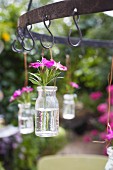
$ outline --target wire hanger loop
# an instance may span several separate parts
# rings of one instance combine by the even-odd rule
[[[46,29],[47,29],[50,34],[52,42],[52,44],[48,46],[45,46],[43,43],[43,36],[41,36],[40,41],[41,44],[43,48],[48,49],[52,48],[54,44],[54,37],[52,33],[49,29],[49,28],[51,24],[51,20],[47,18],[49,17],[47,15],[43,18],[43,22]],[[46,22],[48,19],[49,23],[47,26]]]
[[[24,34],[24,39],[22,39],[22,45],[24,50],[27,51],[31,51],[35,46],[35,41],[31,33],[32,26],[31,24],[29,30],[28,28],[28,24],[26,24],[26,25],[23,32]],[[26,48],[25,45],[25,41],[24,43],[25,39],[25,35],[27,35],[29,38],[30,40],[31,38],[32,42],[31,48]]]
[[[68,37],[68,41],[71,46],[76,47],[80,45],[82,40],[82,33],[78,25],[79,19],[80,18],[78,14],[77,13],[77,8],[75,8],[72,15],[73,17],[74,22],[76,27],[79,34],[79,39],[77,43],[75,44],[72,43],[70,37],[71,39],[71,36],[72,30],[70,29]],[[77,16],[77,19],[74,17]]]
[[[15,52],[20,53],[24,52],[23,44],[23,40],[24,38],[20,33],[20,29],[22,28],[18,27],[16,33],[16,39],[13,41],[12,46],[12,50]],[[17,40],[20,45],[21,47],[19,50],[16,46]]]

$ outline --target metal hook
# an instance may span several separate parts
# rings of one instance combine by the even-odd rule
[[[22,38],[22,45],[23,49],[27,51],[31,51],[34,47],[35,46],[35,42],[33,37],[30,31],[31,31],[32,27],[32,26],[31,24],[29,30],[27,26],[29,25],[27,23],[25,28],[24,29],[24,33],[23,31],[24,35],[26,34],[32,41],[32,45],[31,48],[27,49],[29,48],[26,48],[24,44],[25,44],[24,40],[25,40],[25,36],[24,38],[23,40]]]
[[[80,17],[79,17],[79,15],[77,14],[77,9],[75,8],[73,12],[73,20],[74,20],[74,22],[79,34],[79,41],[76,44],[74,44],[71,42],[70,37],[71,36],[71,32],[73,31],[70,28],[69,35],[68,35],[68,41],[71,46],[76,47],[80,45],[82,40],[82,33],[79,27],[78,24],[77,24],[79,20]],[[77,19],[75,19],[75,14],[77,16]],[[77,14],[77,15],[76,14]]]
[[[15,52],[20,53],[24,52],[24,49],[22,43],[23,45],[23,39],[24,37],[20,34],[19,30],[19,26],[17,29],[17,37],[16,35],[17,39],[13,41],[12,46],[12,50]],[[21,49],[17,49],[15,45],[17,40],[18,40],[18,41],[20,44],[22,48]]]
[[[48,49],[53,47],[54,43],[54,37],[50,30],[49,29],[49,28],[51,24],[51,20],[48,20],[48,16],[46,15],[43,20],[44,25],[50,34],[51,35],[52,43],[50,46],[44,46],[42,42],[43,40],[42,41],[43,37],[44,36],[41,37],[40,42],[43,48]],[[48,27],[46,24],[47,19],[49,22]]]

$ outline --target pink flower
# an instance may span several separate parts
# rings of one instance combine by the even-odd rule
[[[98,131],[94,129],[95,130],[92,130],[90,134],[94,136],[96,136],[98,133]]]
[[[103,115],[99,117],[98,121],[101,123],[106,124],[107,123],[108,113],[104,113]],[[113,118],[113,112],[111,112],[110,115],[110,120],[112,120]]]
[[[113,85],[109,85],[108,87],[107,85],[107,91],[110,91],[108,92],[113,93]]]
[[[60,70],[63,71],[67,71],[67,67],[62,65],[62,63],[61,65],[59,61],[58,63],[53,60],[50,61],[54,61],[54,66],[57,67],[55,68]]]
[[[54,64],[54,60],[52,60],[50,61],[45,58],[42,58],[42,64],[48,68],[52,67]]]
[[[106,139],[109,140],[113,139],[113,131],[111,131],[106,135]]]
[[[101,140],[105,140],[106,136],[106,133],[105,132],[101,132],[99,135]]]
[[[84,143],[85,142],[89,142],[92,141],[91,137],[87,135],[86,134],[83,138]]]
[[[103,115],[98,118],[98,121],[103,124],[106,124],[107,120],[107,114],[105,112]]]
[[[107,103],[102,103],[97,106],[97,110],[102,113],[105,113],[107,110]]]
[[[18,90],[17,90],[13,93],[13,97],[16,98],[20,96],[21,96],[22,93],[20,89]]]
[[[79,85],[78,84],[74,82],[70,82],[70,85],[73,87],[78,89],[79,87]]]
[[[15,99],[12,95],[9,101],[10,102],[14,101]]]
[[[33,62],[35,63],[31,63],[30,62],[29,67],[38,68],[42,66],[43,66],[43,64],[39,62]]]
[[[16,90],[11,97],[9,101],[11,102],[15,100],[16,98],[20,97],[22,93],[20,89],[18,90]]]
[[[98,91],[97,92],[93,92],[90,94],[90,98],[93,100],[97,100],[101,98],[99,97],[102,97],[102,92]]]
[[[25,92],[27,92],[28,93],[33,91],[33,88],[26,86],[28,87],[23,87],[22,89],[22,93]]]

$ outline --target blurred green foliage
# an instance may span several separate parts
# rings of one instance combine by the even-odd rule
[[[0,149],[4,151],[1,155],[1,150],[0,153],[0,160],[4,166],[6,170],[12,169],[13,170],[37,170],[37,166],[38,160],[39,158],[45,155],[51,155],[56,153],[67,144],[67,136],[66,131],[62,128],[60,126],[58,136],[46,138],[40,137],[35,136],[32,132],[32,134],[23,135],[17,134],[15,136],[7,138],[5,139],[4,137],[3,141],[0,141]],[[7,149],[5,146],[7,143]],[[4,146],[5,148],[2,147]],[[0,165],[1,167],[1,163]],[[1,168],[0,170],[2,170]]]
[[[18,17],[27,10],[28,0],[17,0],[9,2],[1,0],[0,3],[0,40],[4,45],[4,49],[0,55],[0,86],[2,89],[4,94],[4,98],[2,102],[0,102],[0,114],[5,114],[6,123],[12,123],[16,124],[17,120],[17,105],[9,105],[9,99],[13,92],[17,89],[21,88],[24,84],[24,61],[23,54],[18,54],[12,51],[11,46],[12,43],[15,38],[15,32],[16,30]],[[73,47],[57,44],[53,48],[53,56],[56,61],[61,61],[62,64],[65,64],[65,57],[68,53],[71,57],[71,69],[70,67],[72,81],[73,81],[79,84],[81,88],[77,93],[81,96],[83,92],[88,93],[92,91],[100,90],[104,91],[105,87],[107,84],[107,76],[109,71],[113,49],[101,48],[94,48],[82,46],[77,48],[71,48]],[[112,26],[113,28],[112,18],[102,13],[97,13],[99,14],[82,15],[79,24],[83,34],[83,38],[106,39],[111,40],[113,37],[113,31]],[[78,36],[76,32],[75,26],[71,17],[65,18],[52,21],[50,28],[53,34],[57,36],[67,36],[70,28],[72,29],[72,36],[74,37]],[[28,63],[36,61],[37,59],[41,59],[42,48],[38,41],[36,44],[37,53],[33,55],[33,52],[29,53],[27,59],[28,59]],[[61,95],[62,94],[66,93],[65,79],[66,74],[62,73],[63,79],[57,81],[58,91]],[[38,1],[34,0],[31,9],[53,2],[48,0],[42,0]],[[43,23],[33,25],[33,29],[37,32],[46,33],[46,29],[44,27]],[[48,50],[44,50],[45,56],[50,59],[50,54]]]
[[[17,105],[13,105],[9,104],[9,99],[13,92],[17,89],[21,88],[24,84],[24,59],[23,54],[18,54],[12,51],[11,46],[12,43],[15,38],[15,32],[16,30],[18,17],[27,10],[28,0],[13,0],[9,1],[5,0],[0,0],[0,50],[1,48],[1,42],[4,48],[0,55],[0,87],[4,94],[4,99],[0,103],[0,114],[4,115],[7,124],[11,123],[17,125],[17,114],[18,110]],[[107,76],[109,72],[110,68],[111,60],[113,53],[113,49],[88,47],[83,46],[76,48],[59,44],[55,44],[53,48],[53,56],[56,61],[61,61],[62,64],[66,65],[65,58],[66,54],[69,54],[71,58],[71,66],[70,70],[71,74],[71,81],[78,83],[81,88],[77,91],[79,99],[83,102],[85,106],[94,111],[96,106],[91,102],[88,96],[90,92],[99,90],[106,94],[105,89],[107,85]],[[14,159],[12,159],[12,165],[14,170],[35,170],[36,164],[37,156],[42,156],[48,154],[54,154],[64,145],[65,141],[65,136],[61,136],[53,138],[37,138],[31,135],[26,135],[28,136],[23,136],[23,141],[19,147],[13,153]],[[112,18],[102,13],[97,13],[99,14],[82,15],[79,24],[84,38],[102,39],[107,40],[113,40],[113,25]],[[54,36],[67,36],[70,28],[72,29],[72,37],[78,37],[74,23],[71,17],[52,21],[50,28]],[[42,48],[39,42],[36,42],[36,51],[28,54],[27,58],[28,64],[31,62],[35,62],[36,60],[41,59]],[[66,74],[62,72],[64,79],[60,79],[57,81],[58,91],[59,95],[66,93],[66,88],[65,84]],[[52,0],[33,0],[33,4],[31,9],[45,5],[52,2]],[[48,33],[44,27],[43,23],[33,25],[33,30],[39,33]],[[44,50],[45,57],[50,58],[50,54],[48,50]],[[21,151],[23,152],[23,158],[21,154],[20,156],[21,159],[17,158]],[[26,149],[20,150],[25,147]],[[34,85],[35,90],[36,92],[36,88]],[[34,95],[37,96],[37,94]]]

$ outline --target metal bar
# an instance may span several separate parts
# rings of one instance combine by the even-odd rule
[[[97,47],[109,48],[113,48],[113,41],[109,40],[99,40],[89,39],[91,40],[87,39],[83,39],[81,45],[82,46]],[[40,40],[41,36],[43,36],[43,39],[46,41],[51,42],[51,37],[47,35],[43,34],[39,34],[39,33],[32,32],[33,38],[36,40]],[[55,36],[54,38],[54,42],[57,44],[62,44],[69,45],[68,42],[68,41],[67,37],[61,37]],[[78,39],[76,38],[71,38],[72,43],[74,43],[78,42]],[[26,38],[29,38],[29,35],[26,34],[26,36],[25,34]]]
[[[24,28],[27,23],[29,22],[29,24],[33,24],[37,23],[42,22],[43,16],[48,15],[48,17],[50,20],[67,17],[72,16],[72,15],[74,8],[77,8],[78,12],[79,15],[86,14],[88,14],[100,12],[111,10],[113,10],[113,0],[68,0],[66,1],[62,1],[55,3],[47,5],[41,7],[30,11],[26,13],[19,17],[18,24],[21,28]]]

